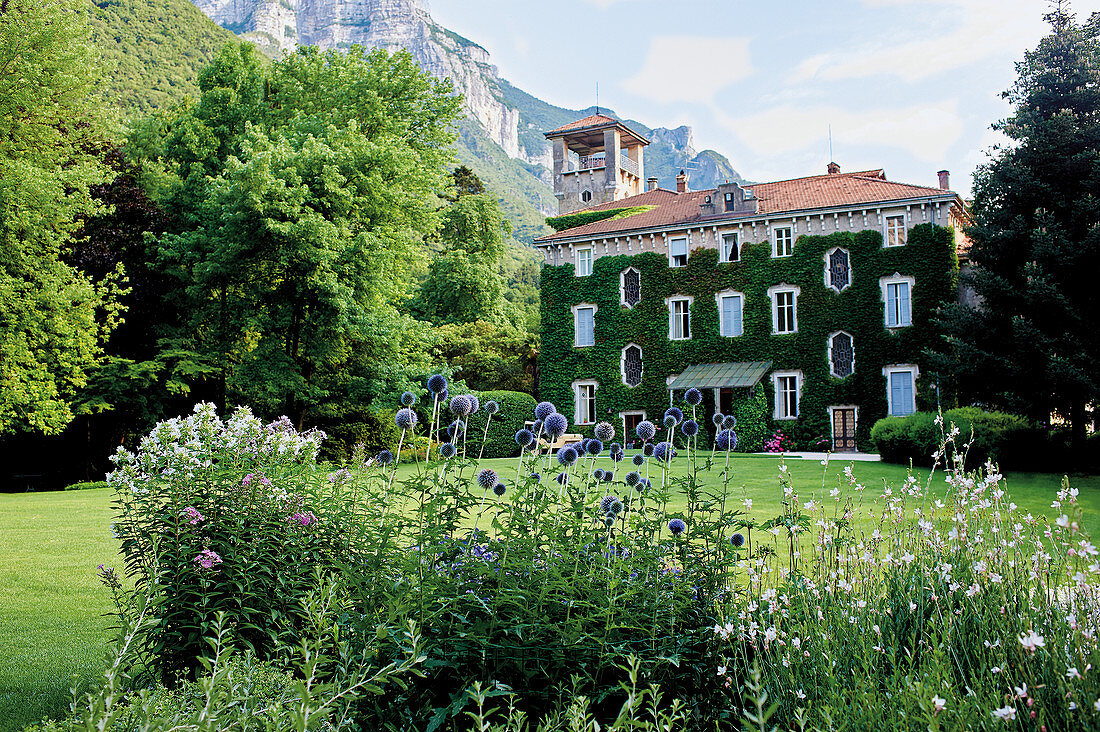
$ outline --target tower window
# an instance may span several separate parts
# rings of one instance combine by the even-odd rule
[[[592,201],[592,192],[589,190],[584,190],[581,194],[581,200],[586,203]]]

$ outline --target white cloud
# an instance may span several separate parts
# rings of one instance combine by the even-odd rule
[[[880,29],[878,40],[856,48],[813,56],[800,62],[790,80],[797,83],[811,79],[836,80],[863,78],[880,74],[892,74],[909,81],[916,81],[947,71],[963,67],[1000,53],[1019,54],[1020,49],[1033,47],[1047,29],[1040,19],[1045,7],[1039,0],[969,0],[963,3],[915,2],[908,0],[863,0],[864,5],[875,7],[907,5],[912,7],[893,11],[898,14],[887,29]]]
[[[664,103],[681,102],[710,103],[718,92],[734,83],[749,77],[753,72],[749,51],[749,39],[740,37],[660,36],[652,38],[643,67],[633,76],[622,83],[623,89],[644,98]]]
[[[962,135],[963,129],[956,99],[901,108],[886,108],[858,111],[846,108],[823,106],[813,107],[781,105],[750,115],[732,117],[719,112],[718,119],[723,125],[740,138],[747,147],[759,156],[784,155],[819,148],[831,124],[834,145],[842,151],[836,157],[844,158],[843,150],[859,150],[869,145],[900,148],[919,160],[940,164],[945,160],[948,150]]]

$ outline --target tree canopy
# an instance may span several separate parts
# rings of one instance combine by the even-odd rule
[[[1100,38],[1100,15],[1080,25],[1064,3],[1058,3],[1046,17],[1052,31],[1017,66],[1018,80],[1004,95],[1014,105],[1013,115],[993,126],[1012,140],[976,172],[972,212],[974,224],[968,228],[972,269],[967,281],[980,300],[977,308],[955,307],[943,316],[950,347],[938,366],[943,374],[956,376],[963,395],[1045,421],[1054,409],[1071,419],[1077,440],[1084,437],[1087,404],[1100,398],[1100,329],[1100,298],[1096,297],[1095,273],[1100,269]]]

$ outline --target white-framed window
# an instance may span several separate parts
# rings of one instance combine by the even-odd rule
[[[744,297],[742,293],[730,290],[716,293],[716,302],[719,314],[720,336],[725,337],[736,337],[743,334],[743,311]]]
[[[888,414],[892,416],[906,416],[916,411],[915,398],[915,381],[919,374],[919,368],[914,364],[899,364],[883,367],[883,373],[886,378],[886,385],[888,405]]]
[[[590,190],[584,190],[581,194],[581,198],[582,202],[587,203],[591,201],[593,195]]]
[[[724,211],[734,211],[736,207],[736,201],[735,196],[733,192],[726,192],[724,195]]]
[[[893,276],[880,278],[880,284],[882,299],[884,303],[884,324],[886,328],[897,328],[910,326],[912,322],[912,310],[911,303],[912,293],[916,280],[910,276],[903,276],[896,272]]]
[[[839,331],[830,335],[828,341],[828,359],[831,375],[838,378],[845,378],[854,373],[854,340],[851,334],[843,331]]]
[[[686,340],[691,338],[690,312],[693,296],[673,296],[665,300],[669,310],[669,340]]]
[[[830,288],[839,293],[851,285],[852,277],[850,262],[850,256],[847,250],[839,247],[826,251],[825,256],[825,266],[824,275],[826,287]]]
[[[594,316],[598,308],[595,304],[581,303],[571,307],[574,317],[575,347],[586,347],[594,345]]]
[[[584,276],[588,276],[592,274],[592,269],[593,255],[591,246],[577,247],[575,250],[576,263],[575,268],[575,276],[579,277]]]
[[[644,371],[641,347],[634,343],[629,343],[623,349],[621,353],[621,378],[624,385],[632,388],[640,385]]]
[[[686,237],[678,237],[669,240],[669,247],[670,267],[682,267],[687,265],[688,257],[688,241]]]
[[[899,246],[903,246],[906,242],[906,235],[907,231],[906,222],[906,216],[903,214],[898,215],[886,216],[884,222],[884,246],[888,247]]]
[[[768,292],[772,307],[772,334],[787,334],[797,332],[797,299],[800,292],[800,287],[795,285],[788,285],[784,283],[769,288]]]
[[[773,419],[780,420],[797,419],[799,415],[799,406],[802,381],[802,371],[774,371],[771,376],[774,389],[774,398]]]
[[[773,257],[787,257],[793,255],[793,230],[792,226],[778,226],[773,228],[773,233],[772,237],[773,245]]]
[[[721,241],[719,249],[719,261],[723,263],[735,262],[739,261],[739,245],[738,232],[728,232],[721,235]]]
[[[640,302],[641,298],[640,284],[640,271],[632,267],[629,267],[620,273],[620,301],[623,306],[631,309]]]
[[[575,399],[574,425],[585,425],[594,424],[596,420],[595,393],[599,386],[597,380],[575,380],[572,385]]]

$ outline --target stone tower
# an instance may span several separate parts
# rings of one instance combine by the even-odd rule
[[[644,178],[643,149],[650,142],[617,119],[597,114],[582,119],[546,133],[545,137],[552,142],[553,152],[554,193],[559,203],[559,215],[618,200],[641,193]]]

